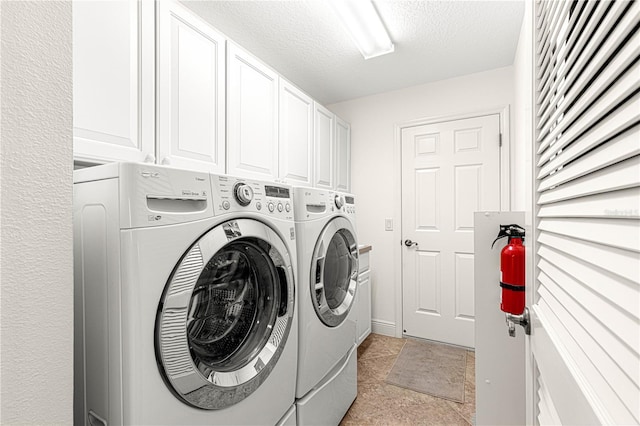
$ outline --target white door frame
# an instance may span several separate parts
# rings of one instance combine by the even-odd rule
[[[401,243],[403,239],[402,230],[402,181],[401,154],[402,130],[406,128],[455,120],[472,118],[489,115],[498,114],[500,123],[500,131],[502,135],[502,148],[500,152],[500,211],[510,211],[510,166],[511,162],[510,153],[510,108],[509,104],[477,111],[440,116],[427,117],[399,123],[395,125],[394,134],[394,182],[395,194],[393,199],[394,203],[394,210],[395,224],[393,233],[394,239],[397,243],[394,250],[394,257],[393,261],[395,274],[394,280],[395,314],[395,337],[403,337],[402,277],[402,247]]]

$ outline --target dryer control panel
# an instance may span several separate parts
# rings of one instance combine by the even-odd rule
[[[308,220],[328,216],[333,216],[337,214],[341,214],[355,221],[355,198],[352,194],[348,194],[334,191],[315,188],[294,187],[295,197],[295,217],[297,221]]]
[[[211,175],[214,214],[218,215],[233,212],[250,212],[262,214],[271,217],[287,220],[293,220],[293,196],[291,187],[285,185],[222,175]]]

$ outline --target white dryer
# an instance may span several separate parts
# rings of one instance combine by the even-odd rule
[[[337,425],[349,408],[357,394],[356,311],[354,305],[358,274],[358,247],[355,229],[355,205],[353,196],[320,189],[299,187],[294,189],[294,206],[298,247],[298,294],[299,340],[298,372],[296,392],[298,425]]]
[[[250,424],[271,425],[294,420],[297,349],[297,318],[294,312],[296,251],[291,192],[288,186],[142,164],[118,163],[77,170],[74,175],[75,336],[75,384],[74,413],[76,425],[173,425]]]

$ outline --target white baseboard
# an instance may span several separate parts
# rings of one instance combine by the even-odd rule
[[[384,335],[392,337],[395,337],[396,330],[396,326],[394,322],[380,320],[372,319],[372,332],[378,334]]]

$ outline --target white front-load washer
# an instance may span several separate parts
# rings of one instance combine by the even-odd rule
[[[296,251],[291,188],[282,185],[143,164],[115,163],[75,171],[74,178],[75,332],[75,384],[74,413],[76,425],[188,425],[291,424],[295,416],[295,395],[297,352],[297,317],[294,310]]]
[[[298,425],[337,425],[345,414],[356,397],[357,391],[356,310],[353,306],[357,287],[358,269],[358,247],[355,229],[355,214],[354,197],[323,189],[294,187],[294,206],[298,247],[298,294],[299,340],[298,372],[296,392]]]

